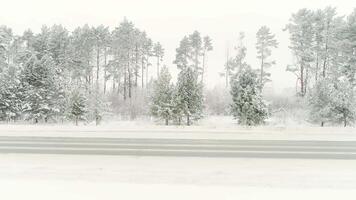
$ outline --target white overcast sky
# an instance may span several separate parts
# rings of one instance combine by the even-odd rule
[[[291,63],[291,56],[288,47],[288,33],[282,31],[291,14],[301,8],[323,8],[330,5],[337,7],[339,15],[346,15],[350,13],[356,6],[356,0],[297,0],[293,1],[283,0],[270,0],[266,1],[260,0],[140,0],[102,0],[98,1],[84,0],[1,0],[0,24],[10,26],[16,33],[21,34],[26,29],[30,28],[37,33],[42,25],[62,24],[70,30],[87,23],[94,26],[102,24],[112,27],[116,27],[125,16],[139,28],[146,31],[153,40],[161,42],[166,50],[165,64],[175,73],[177,68],[172,64],[175,54],[175,49],[183,36],[197,30],[203,35],[208,35],[213,39],[214,51],[209,54],[208,63],[208,73],[207,82],[210,87],[216,84],[222,84],[223,80],[217,75],[223,68],[227,46],[233,47],[236,43],[238,33],[243,30],[246,34],[245,44],[248,48],[247,62],[254,67],[258,67],[254,45],[256,41],[255,34],[260,26],[267,25],[276,36],[280,44],[279,48],[273,52],[273,57],[278,63],[271,70],[273,80],[272,84],[276,91],[280,92],[285,88],[295,87],[295,79],[293,75],[285,71],[286,65]]]

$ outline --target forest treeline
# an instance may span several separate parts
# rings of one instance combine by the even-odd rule
[[[0,26],[0,120],[5,121],[59,122],[74,121],[77,125],[80,120],[88,122],[94,121],[98,124],[103,117],[113,115],[131,119],[141,116],[153,116],[167,124],[189,124],[209,114],[233,115],[241,125],[257,125],[262,124],[279,110],[288,111],[293,105],[281,104],[279,100],[265,98],[263,94],[266,83],[271,82],[269,68],[277,66],[278,58],[273,60],[271,54],[279,45],[275,36],[267,26],[263,26],[256,32],[256,49],[260,66],[250,66],[245,60],[247,49],[244,44],[244,32],[240,33],[233,52],[228,55],[224,66],[215,66],[223,69],[220,74],[225,80],[225,87],[210,89],[205,88],[207,57],[213,49],[213,40],[208,36],[203,36],[197,31],[187,34],[177,45],[175,60],[171,62],[179,71],[177,81],[171,81],[170,66],[162,66],[165,50],[159,41],[152,41],[147,33],[136,26],[125,18],[118,27],[110,28],[103,25],[92,27],[85,25],[69,31],[61,25],[43,26],[39,34],[28,30],[21,35],[14,35],[10,27]],[[284,29],[290,36],[290,49],[293,55],[293,61],[285,69],[296,76],[296,99],[303,104],[302,108],[308,110],[308,121],[322,125],[341,123],[345,126],[354,122],[355,118],[356,30],[356,10],[348,16],[340,16],[332,6],[317,10],[301,9],[292,15]],[[151,77],[153,68],[158,73]]]

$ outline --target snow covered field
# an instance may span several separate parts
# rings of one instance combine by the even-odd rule
[[[253,199],[257,200],[264,199],[299,199],[353,199],[356,195],[356,160],[267,159],[247,158],[215,158],[112,156],[78,155],[42,155],[0,154],[0,199],[72,200],[77,199],[93,200],[100,199],[123,199],[127,200],[136,199],[193,199]],[[318,140],[356,140],[356,133],[354,128],[324,128],[312,127],[306,128],[290,127],[261,127],[251,128],[231,126],[221,124],[214,127],[207,125],[187,127],[164,126],[157,126],[142,122],[120,122],[118,123],[108,123],[98,127],[91,125],[77,127],[70,125],[63,126],[51,125],[0,125],[0,136],[44,136],[89,137],[156,138],[178,138],[243,139]]]
[[[291,160],[257,159],[200,158],[144,157],[83,156],[44,155],[0,155],[0,177],[1,199],[34,199],[38,200],[51,199],[83,199],[87,200],[102,199],[219,199],[308,199],[353,199],[356,194],[356,161],[310,160],[289,159]]]

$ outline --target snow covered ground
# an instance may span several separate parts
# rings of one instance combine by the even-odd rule
[[[69,200],[125,199],[186,200],[234,199],[259,200],[265,199],[282,200],[321,199],[325,200],[338,199],[355,199],[356,193],[356,160],[268,159],[246,158],[149,157],[129,156],[62,155],[42,155],[0,154],[0,199]],[[260,127],[250,128],[237,126],[216,118],[215,124],[210,121],[202,122],[201,126],[184,127],[168,126],[159,126],[144,122],[109,122],[97,127],[93,125],[80,126],[66,125],[0,125],[0,136],[47,136],[147,138],[199,138],[222,139],[255,139],[304,140],[356,140],[356,132],[354,128],[332,127],[325,128],[313,127]]]
[[[77,156],[59,155],[0,155],[0,177],[1,199],[11,199],[62,200],[83,199],[87,200],[106,199],[178,199],[259,199],[299,199],[354,199],[356,192],[356,161],[329,160],[269,159],[195,158],[154,157]]]
[[[139,137],[150,138],[194,138],[198,139],[202,138],[211,139],[253,139],[276,140],[331,140],[335,141],[352,140],[356,140],[356,127],[333,127],[299,126],[270,126],[248,127],[238,126],[234,120],[230,117],[210,117],[199,122],[199,125],[189,126],[169,126],[155,125],[154,122],[145,120],[131,121],[113,121],[105,122],[99,126],[95,126],[94,124],[75,126],[72,124],[36,124],[0,124],[0,136],[52,136],[95,137],[112,137],[135,138]]]

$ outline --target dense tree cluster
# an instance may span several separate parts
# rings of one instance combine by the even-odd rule
[[[203,79],[206,55],[208,51],[212,50],[211,39],[207,36],[202,39],[199,32],[196,31],[188,36],[185,36],[181,41],[179,46],[176,50],[176,58],[174,61],[180,71],[178,75],[178,79],[175,86],[170,86],[170,76],[167,69],[163,68],[162,72],[155,84],[153,100],[153,104],[151,107],[152,113],[160,118],[164,118],[167,125],[170,118],[171,119],[178,124],[181,124],[184,118],[187,125],[191,125],[192,121],[198,120],[202,117],[203,107]]]
[[[279,46],[275,36],[267,26],[262,26],[256,33],[256,47],[259,66],[250,66],[246,61],[247,49],[244,43],[245,33],[239,33],[237,43],[232,51],[227,49],[226,61],[223,70],[220,74],[225,80],[225,88],[217,86],[213,89],[204,87],[206,80],[207,60],[209,52],[213,50],[212,39],[208,36],[203,36],[197,31],[183,37],[178,45],[173,63],[177,66],[178,72],[177,81],[173,80],[167,66],[162,64],[165,50],[160,42],[153,42],[145,32],[137,28],[132,22],[125,19],[114,29],[101,25],[96,27],[85,25],[69,31],[61,25],[43,26],[39,34],[28,30],[21,35],[14,34],[11,29],[5,26],[0,26],[0,121],[8,121],[27,120],[35,123],[72,121],[77,124],[81,121],[100,123],[101,119],[109,113],[132,119],[142,115],[150,115],[162,121],[167,125],[171,123],[190,125],[204,116],[204,113],[215,114],[233,115],[240,124],[249,126],[263,124],[272,112],[263,96],[271,75],[269,68],[275,65],[276,61],[271,58],[273,50]],[[347,17],[338,15],[335,8],[328,7],[318,10],[302,9],[293,14],[284,30],[288,32],[290,37],[290,48],[293,55],[293,62],[286,69],[296,75],[296,87],[298,102],[308,102],[309,120],[322,126],[326,123],[348,125],[354,122],[356,118],[355,88],[356,84],[356,10]]]
[[[285,29],[290,33],[291,49],[295,58],[295,64],[287,66],[287,70],[293,72],[297,78],[298,93],[301,97],[308,95],[309,103],[311,111],[310,116],[311,120],[320,122],[323,127],[325,122],[342,122],[345,126],[349,123],[354,121],[355,109],[354,95],[355,91],[356,49],[356,10],[347,17],[337,15],[336,8],[330,7],[324,9],[314,10],[302,9],[292,15],[290,22]]]
[[[110,105],[113,107],[119,104],[120,108],[133,107],[131,102],[138,101],[137,97],[144,96],[145,88],[149,82],[148,77],[150,62],[150,58],[156,57],[158,69],[164,54],[164,50],[160,43],[153,43],[146,33],[136,28],[132,22],[125,19],[112,30],[102,25],[93,28],[87,25],[77,28],[71,32],[61,25],[43,26],[40,32],[36,34],[29,30],[25,31],[22,35],[15,35],[9,27],[0,26],[0,119],[8,121],[23,120],[30,120],[34,122],[62,121],[73,119],[77,122],[82,119],[98,123]],[[120,114],[135,117],[134,109],[129,109]],[[106,96],[113,97],[108,100]],[[111,83],[111,89],[107,84]]]

